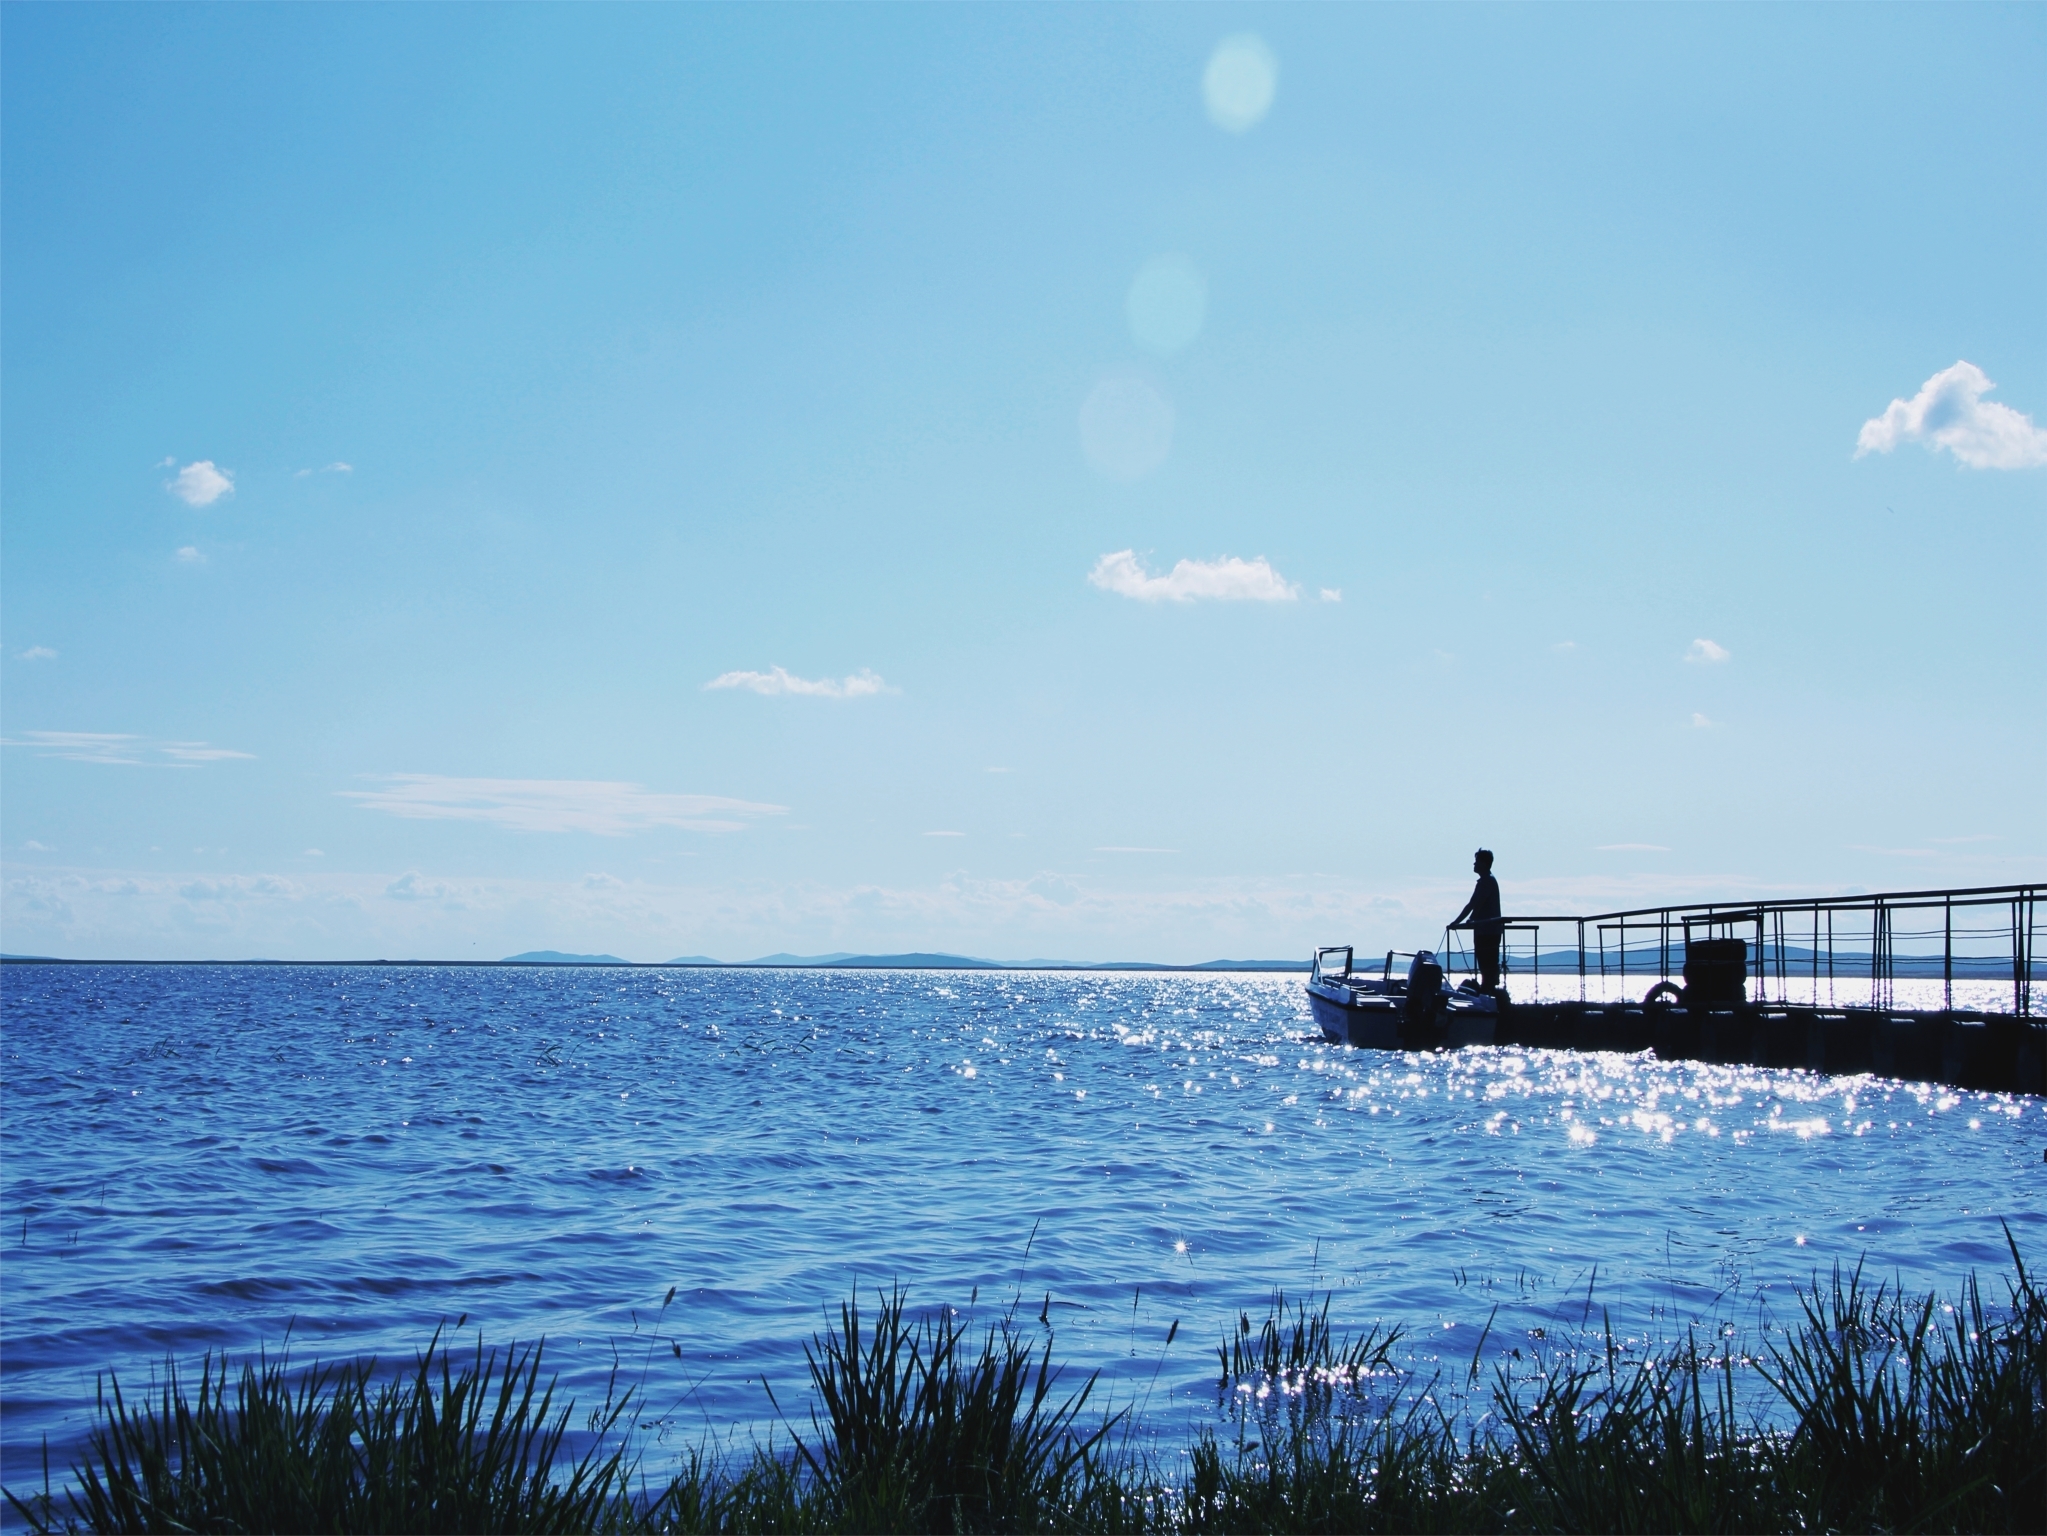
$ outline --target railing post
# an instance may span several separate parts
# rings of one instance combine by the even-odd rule
[[[1951,1013],[1953,1009],[1952,985],[1953,977],[1952,932],[1952,897],[1948,896],[1944,901],[1944,1010]]]
[[[1813,1007],[1818,1008],[1819,927],[1819,906],[1816,901],[1813,912],[1813,938],[1811,954],[1812,984],[1812,995]]]

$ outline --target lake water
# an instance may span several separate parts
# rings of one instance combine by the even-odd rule
[[[0,1249],[0,1477],[19,1490],[36,1481],[44,1436],[60,1468],[89,1418],[97,1370],[143,1383],[163,1359],[293,1340],[297,1356],[408,1358],[436,1324],[464,1316],[492,1342],[543,1336],[568,1391],[594,1402],[616,1355],[645,1380],[650,1461],[701,1439],[764,1435],[776,1423],[762,1381],[799,1417],[807,1398],[801,1346],[840,1299],[900,1280],[914,1305],[952,1304],[1052,1325],[1055,1353],[1164,1436],[1215,1410],[1215,1345],[1241,1312],[1261,1317],[1272,1290],[1330,1292],[1337,1325],[1404,1324],[1412,1363],[1468,1362],[1490,1318],[1487,1358],[1543,1335],[1553,1348],[1602,1323],[1641,1343],[1732,1325],[1750,1336],[1795,1312],[1794,1289],[1838,1261],[1924,1291],[2008,1268],[2003,1221],[2032,1261],[2047,1263],[2047,1107],[2040,1099],[1632,1057],[1503,1049],[1414,1057],[1327,1047],[1310,1021],[1299,976],[379,967],[7,966],[4,986],[4,1249]]]

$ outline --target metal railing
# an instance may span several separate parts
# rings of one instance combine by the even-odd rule
[[[1536,977],[1576,971],[1582,1001],[1592,978],[1654,977],[1667,981],[1682,974],[1685,948],[1692,938],[1742,938],[1747,946],[1750,995],[1757,1001],[1882,1009],[1894,1007],[1898,981],[1941,982],[1940,1007],[1953,1011],[1957,981],[1988,1001],[2002,991],[1981,985],[2010,979],[2009,1012],[2025,1018],[2034,1015],[2033,983],[2040,979],[2040,899],[2047,885],[2035,884],[1781,900],[1686,904],[1584,915],[1515,916],[1504,919],[1502,970]],[[1544,947],[1545,930],[1569,928],[1573,941]],[[1458,942],[1451,955],[1454,970],[1470,970],[1470,956]]]

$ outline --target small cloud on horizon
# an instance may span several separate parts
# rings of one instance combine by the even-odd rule
[[[923,837],[946,838],[958,838],[966,836],[965,832],[954,830],[932,830],[922,833]]]
[[[444,899],[453,894],[453,889],[444,883],[425,879],[416,871],[407,871],[389,883],[383,893],[390,899],[408,901]]]
[[[1979,843],[2004,840],[2002,836],[1997,834],[1974,834],[1955,837],[1931,838],[1927,841],[1937,845],[1950,845]]]
[[[186,564],[198,564],[205,563],[205,556],[196,546],[186,545],[178,548],[175,552],[174,557],[178,562]]]
[[[1694,712],[1691,717],[1691,726],[1696,729],[1709,729],[1715,723],[1702,713]]]
[[[18,660],[29,661],[57,659],[58,653],[55,649],[40,645],[34,645],[15,654]]]
[[[26,850],[39,852],[50,851],[49,847],[34,839],[29,839],[22,845]]]
[[[302,857],[325,857],[323,850],[316,848],[309,848],[303,851]]]
[[[1895,398],[1882,414],[1865,422],[1857,435],[1856,459],[1873,452],[1888,454],[1902,442],[1918,442],[1935,452],[1946,450],[1967,467],[1983,469],[2019,469],[2047,465],[2047,432],[2028,416],[2002,403],[1985,401],[1982,396],[1997,386],[1975,364],[1962,360],[1930,377],[1910,401]]]
[[[212,460],[202,460],[187,464],[165,488],[191,506],[198,507],[206,506],[234,491],[234,471],[218,468]]]
[[[406,819],[475,821],[523,832],[588,832],[609,837],[659,827],[710,832],[743,831],[747,818],[786,814],[786,807],[715,796],[651,792],[637,784],[608,781],[465,778],[426,774],[383,775],[383,789],[336,792],[362,806]]]
[[[1701,637],[1694,640],[1683,658],[1690,663],[1718,664],[1731,660],[1731,652],[1712,640]]]
[[[744,689],[766,696],[788,695],[839,698],[860,698],[893,691],[878,674],[865,668],[840,680],[827,678],[812,680],[793,675],[776,664],[766,672],[743,670],[724,673],[703,685],[704,690]]]
[[[1563,653],[1573,652],[1579,648],[1578,643],[1572,640],[1566,640],[1552,644],[1551,648],[1554,652]]]
[[[1341,589],[1333,588],[1321,588],[1320,593],[1320,598],[1322,602],[1339,603],[1343,600]]]
[[[1095,846],[1093,852],[1133,854],[1176,854],[1179,850],[1169,848],[1120,845]]]
[[[1186,602],[1202,599],[1228,601],[1293,601],[1299,597],[1299,588],[1279,575],[1263,556],[1248,561],[1232,556],[1211,561],[1179,560],[1168,574],[1156,577],[1147,572],[1132,549],[1102,555],[1087,579],[1096,587],[1143,602]]]
[[[306,468],[295,471],[295,478],[305,478],[318,474],[349,474],[353,472],[353,466],[343,461],[336,461],[318,469]]]

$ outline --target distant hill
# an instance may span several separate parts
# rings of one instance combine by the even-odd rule
[[[697,955],[677,957],[664,963],[669,965],[706,966],[720,966],[722,962],[707,956]]]
[[[945,968],[1004,969],[1002,962],[938,953],[904,953],[891,955],[848,955],[824,963],[834,968]]]
[[[536,950],[508,957],[500,963],[517,964],[609,965],[624,965],[632,963],[610,954],[575,954],[549,950]]]
[[[852,958],[850,952],[837,952],[819,955],[799,955],[783,952],[774,954],[739,963],[743,965],[766,966],[822,966]]]

